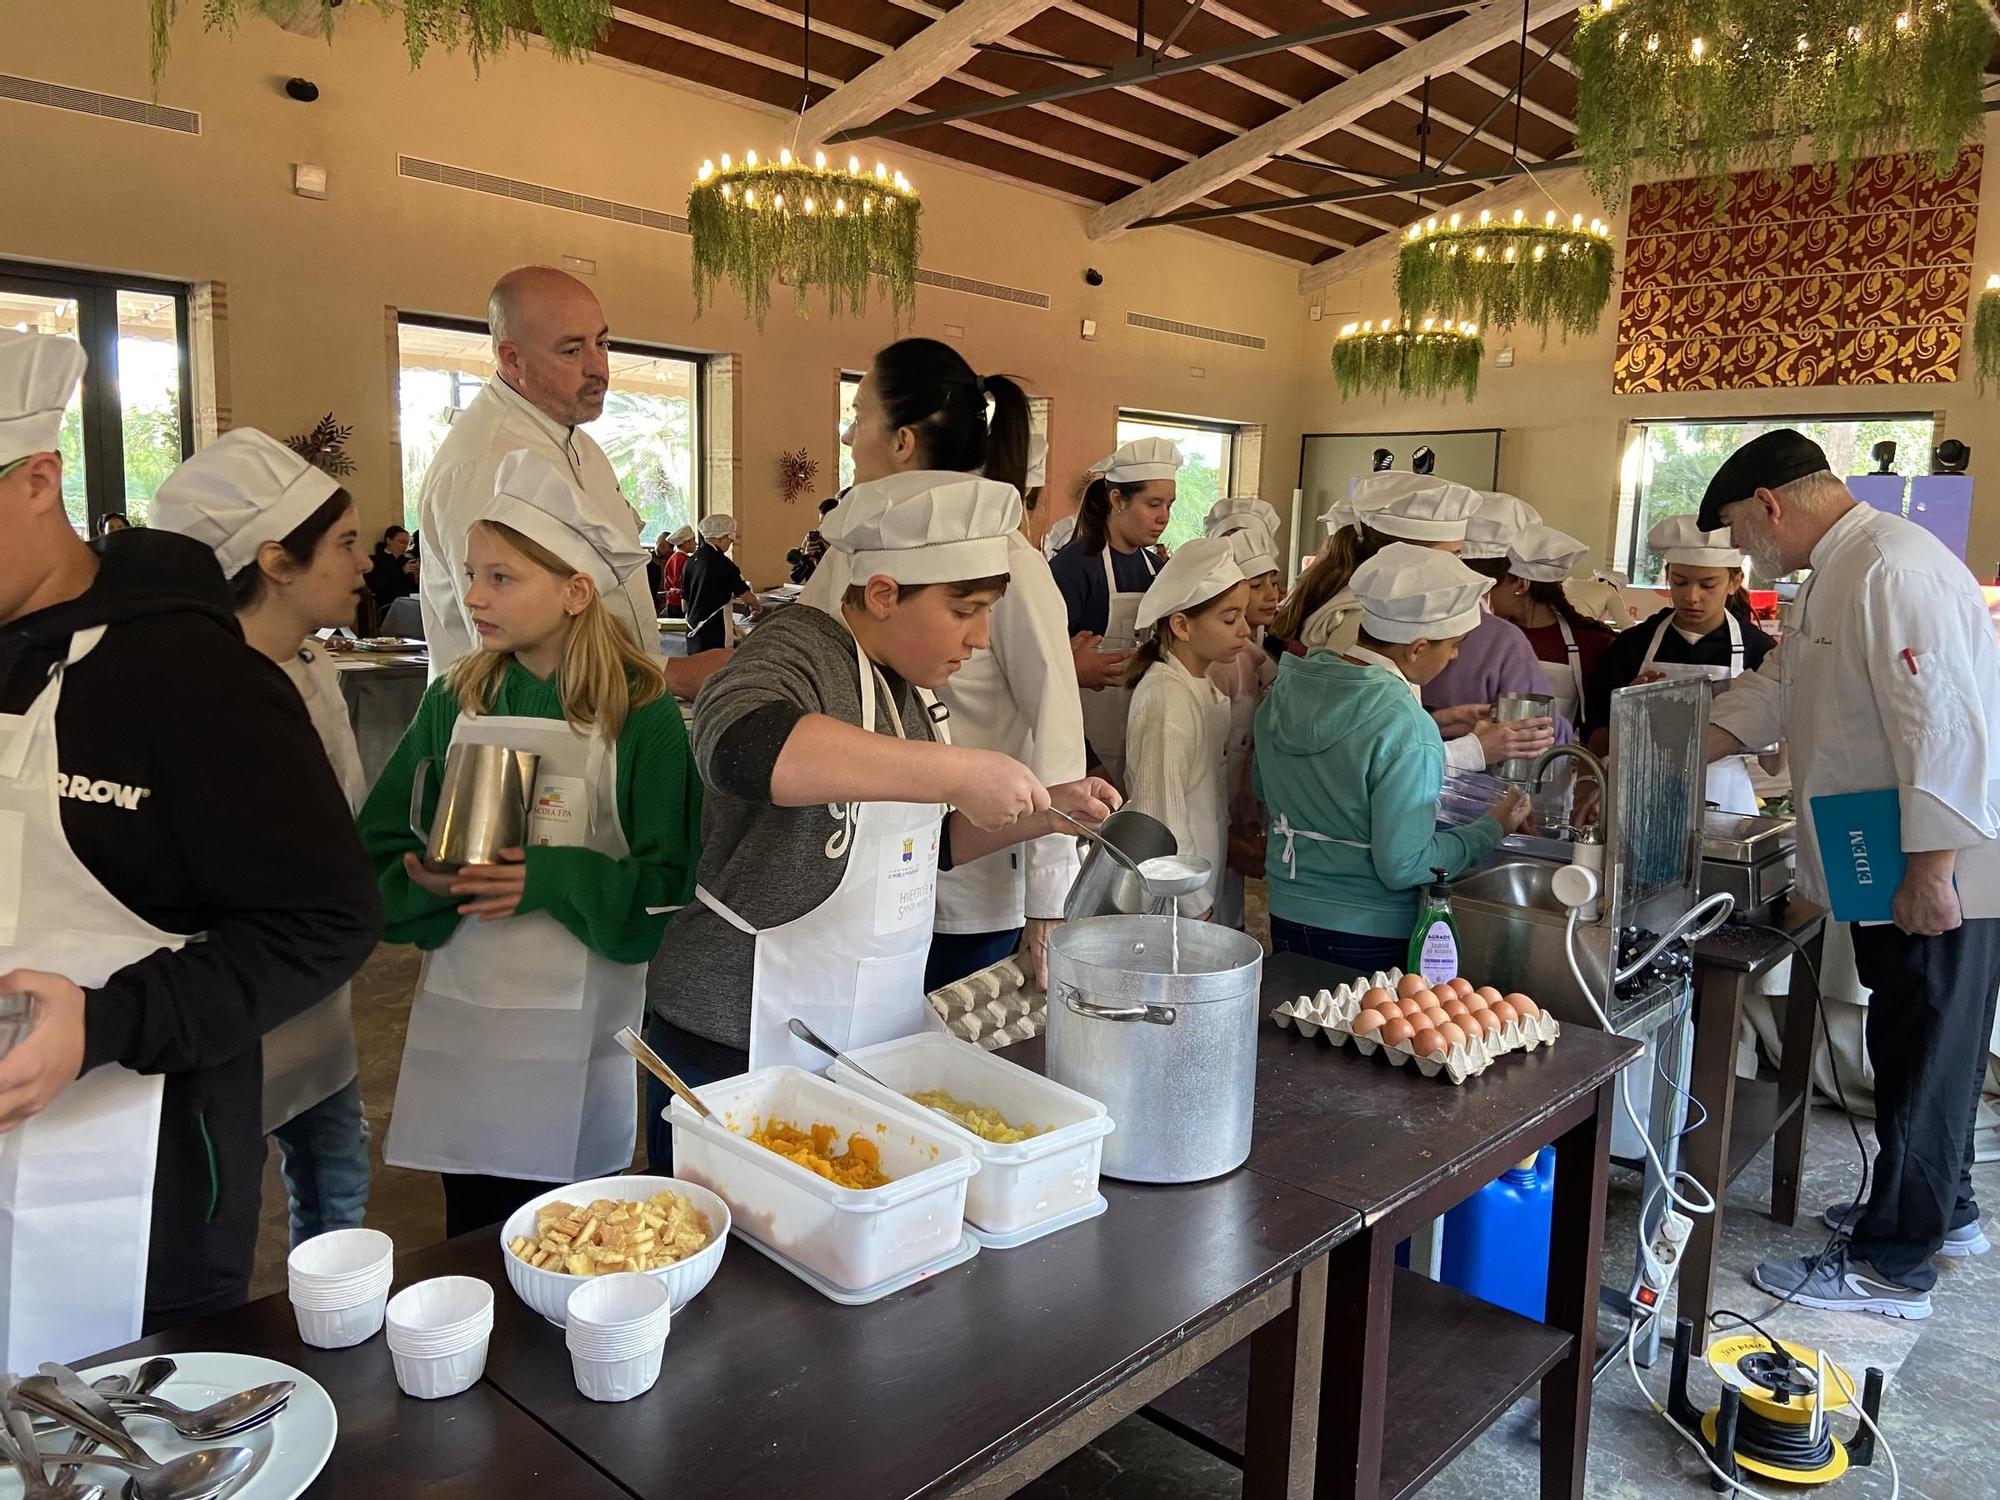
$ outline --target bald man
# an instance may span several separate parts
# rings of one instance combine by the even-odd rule
[[[538,453],[570,474],[587,502],[603,519],[638,533],[639,519],[624,497],[607,456],[581,426],[601,416],[608,385],[610,332],[595,294],[579,280],[552,267],[526,266],[507,272],[492,288],[487,311],[498,372],[453,422],[425,477],[420,502],[420,529],[425,555],[421,587],[421,608],[433,681],[477,645],[463,601],[465,540],[470,524],[493,495],[495,475],[506,453],[524,449]],[[657,649],[656,605],[643,567],[625,581],[625,600],[609,600],[615,616],[631,622],[643,647]],[[689,699],[727,652],[663,661],[670,690]]]

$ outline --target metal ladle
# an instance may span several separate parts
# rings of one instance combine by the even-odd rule
[[[1208,861],[1195,857],[1176,855],[1159,856],[1143,861],[1135,861],[1120,847],[1064,810],[1051,805],[1049,811],[1105,850],[1113,859],[1137,879],[1153,903],[1170,902],[1201,887],[1208,879],[1211,868]]]
[[[875,1074],[863,1067],[850,1056],[823,1039],[804,1020],[794,1017],[788,1020],[787,1028],[794,1037],[835,1060],[844,1063],[858,1074],[898,1098],[910,1098],[903,1091],[893,1088]],[[959,1129],[964,1129],[963,1123],[945,1111],[934,1106],[925,1106]]]

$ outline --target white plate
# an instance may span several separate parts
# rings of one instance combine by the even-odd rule
[[[337,1430],[336,1408],[322,1386],[301,1371],[270,1359],[233,1352],[174,1353],[178,1371],[155,1394],[192,1411],[242,1390],[284,1379],[297,1384],[286,1409],[270,1424],[238,1437],[199,1443],[180,1438],[165,1421],[142,1417],[127,1418],[127,1425],[149,1453],[163,1462],[203,1447],[243,1446],[257,1455],[253,1467],[227,1492],[226,1500],[296,1500],[319,1474],[332,1450]],[[129,1374],[145,1361],[134,1359],[95,1366],[79,1372],[87,1382],[111,1374]],[[117,1495],[121,1481],[110,1468],[92,1467],[82,1471],[86,1478],[106,1484],[108,1494]],[[0,1470],[0,1500],[18,1500],[23,1490],[13,1470]]]

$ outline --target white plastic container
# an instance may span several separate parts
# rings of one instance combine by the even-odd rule
[[[670,1106],[676,1172],[713,1190],[729,1204],[737,1230],[847,1291],[864,1291],[945,1256],[963,1241],[966,1184],[980,1165],[965,1136],[934,1116],[923,1122],[827,1079],[794,1067],[775,1067],[710,1084],[695,1091],[716,1117],[705,1120],[678,1098]],[[832,1125],[841,1143],[857,1132],[877,1143],[888,1185],[867,1191],[840,1187],[746,1139],[767,1121],[783,1121],[805,1131],[816,1123]]]
[[[592,1279],[530,1266],[509,1248],[516,1237],[535,1239],[536,1214],[547,1202],[564,1201],[581,1206],[599,1199],[645,1201],[665,1190],[685,1195],[708,1220],[712,1239],[702,1250],[675,1264],[644,1273],[667,1286],[673,1312],[677,1312],[703,1290],[718,1269],[726,1247],[731,1222],[729,1205],[702,1185],[677,1178],[636,1174],[587,1180],[539,1194],[509,1216],[500,1227],[499,1242],[508,1281],[522,1301],[556,1325],[564,1327],[571,1294]]]
[[[856,1051],[852,1058],[889,1086],[888,1092],[836,1061],[829,1073],[839,1083],[925,1121],[971,1148],[981,1167],[968,1184],[965,1217],[983,1235],[1005,1236],[1009,1246],[1028,1242],[1043,1225],[1053,1229],[1098,1201],[1103,1138],[1116,1127],[1102,1104],[969,1043],[928,1031]],[[996,1110],[1011,1123],[1040,1125],[1046,1132],[1013,1145],[989,1142],[908,1098],[907,1094],[941,1088],[960,1101]]]
[[[579,1393],[588,1399],[603,1402],[620,1402],[633,1399],[651,1389],[658,1379],[663,1364],[664,1338],[637,1355],[616,1359],[596,1359],[571,1350],[573,1377]]]
[[[622,1273],[593,1279],[573,1293],[568,1306],[565,1341],[572,1358],[573,1376],[580,1393],[588,1399],[611,1402],[629,1400],[649,1390],[658,1378],[670,1325],[668,1290],[662,1283],[643,1273]]]
[[[481,1379],[494,1320],[492,1287],[477,1278],[449,1276],[416,1283],[395,1295],[386,1313],[386,1338],[400,1389],[418,1399],[437,1399],[460,1394]]]
[[[303,1342],[319,1348],[345,1348],[362,1342],[382,1328],[393,1272],[393,1243],[388,1235],[369,1229],[349,1229],[316,1236],[293,1250],[288,1258],[288,1291]]]
[[[388,1295],[386,1280],[383,1288],[367,1300],[342,1307],[326,1309],[310,1307],[293,1298],[294,1311],[302,1341],[311,1346],[327,1349],[349,1348],[371,1338],[383,1328]]]

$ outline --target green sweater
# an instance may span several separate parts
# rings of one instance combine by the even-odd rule
[[[1346,842],[1296,838],[1290,863],[1285,838],[1273,829],[1266,845],[1271,913],[1287,920],[1332,931],[1380,937],[1406,937],[1415,925],[1418,890],[1437,868],[1453,877],[1492,853],[1504,835],[1497,821],[1484,817],[1458,830],[1435,827],[1444,767],[1443,739],[1400,675],[1385,668],[1354,665],[1329,650],[1282,658],[1276,682],[1255,715],[1253,783],[1274,826],[1281,815],[1294,827]]]
[[[620,860],[584,847],[537,846],[526,849],[526,884],[518,912],[546,911],[594,952],[620,963],[645,963],[654,955],[669,914],[648,915],[648,908],[684,906],[692,897],[698,852],[702,796],[677,702],[668,694],[631,712],[614,749],[617,815],[631,853]],[[408,825],[410,794],[418,761],[433,756],[441,768],[459,711],[456,695],[445,679],[429,687],[414,718],[358,815],[361,838],[376,866],[386,919],[386,938],[428,950],[441,946],[458,928],[457,899],[434,896],[408,879],[402,856],[423,847]],[[540,681],[516,661],[510,663],[492,712],[499,715],[561,720],[557,680]],[[427,783],[422,819],[427,827],[435,815],[439,776],[435,768]]]

